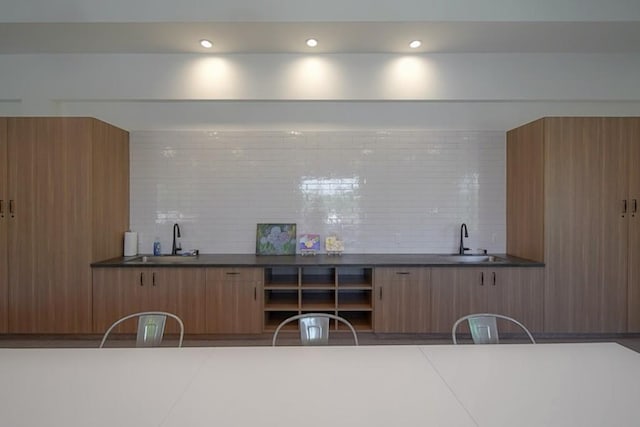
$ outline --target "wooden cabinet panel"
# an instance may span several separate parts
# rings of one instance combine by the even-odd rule
[[[448,333],[457,319],[468,314],[487,311],[487,299],[485,270],[481,268],[470,267],[454,268],[433,268],[431,275],[431,285],[432,291],[431,300],[432,332]]]
[[[7,120],[4,118],[0,118],[0,333],[8,333],[8,245],[9,200],[8,193],[8,163]]]
[[[149,295],[142,310],[151,310],[166,311],[176,314],[183,320],[186,333],[196,334],[205,332],[205,268],[175,268],[159,268],[151,271],[151,285],[147,277],[145,282]]]
[[[430,328],[430,289],[429,285],[431,269],[414,267],[408,268],[391,268],[381,267],[375,269],[374,278],[375,295],[374,314],[374,330],[379,333],[390,332],[411,332],[415,333],[428,332]]]
[[[506,149],[507,153],[507,206],[507,252],[512,255],[538,261],[544,261],[544,145],[539,142],[543,140],[544,121],[537,121],[508,132]]]
[[[207,333],[261,333],[263,329],[263,314],[262,310],[263,286],[263,269],[257,268],[207,268],[206,273],[206,304],[207,310],[206,327]]]
[[[627,220],[622,216],[623,200],[627,198],[627,169],[628,141],[620,119],[576,118],[552,118],[545,121],[546,176],[545,237],[546,246],[545,309],[545,332],[622,332],[626,330],[626,276]]]
[[[637,217],[631,212],[638,202],[640,145],[639,117],[557,117],[542,119],[508,133],[508,174],[507,211],[508,253],[527,257],[520,249],[530,241],[538,241],[541,236],[544,249],[545,285],[544,328],[546,332],[577,333],[611,333],[640,330],[640,286],[638,282],[638,234]],[[544,180],[544,193],[542,199],[544,232],[542,236],[537,218],[528,229],[521,213],[531,205],[520,193],[537,186],[526,181],[529,175],[537,182],[542,172]],[[528,152],[535,153],[542,147],[544,151],[543,163],[523,155]],[[518,175],[516,171],[525,171],[524,177]]]
[[[488,272],[489,279],[488,312],[506,315],[514,318],[521,322],[532,332],[543,332],[544,268],[522,267],[510,267],[506,268],[494,269]],[[518,332],[519,328],[510,324],[501,324],[500,328],[508,332]]]
[[[544,278],[542,268],[503,267],[499,268],[475,267],[467,267],[449,268],[432,268],[431,279],[432,294],[431,298],[432,332],[450,333],[453,325],[457,319],[468,314],[488,312],[510,316],[520,321],[532,331],[542,331],[542,325]],[[500,325],[500,329],[509,332],[519,330],[505,323]],[[464,325],[460,330],[464,330]]]
[[[629,225],[628,256],[627,254],[628,264],[628,332],[640,332],[640,119],[634,117],[630,126],[631,129],[629,159],[629,206],[630,212],[628,217]]]
[[[146,296],[144,285],[143,270],[131,268],[94,268],[92,272],[93,276],[93,327],[95,333],[104,333],[112,323],[122,317],[142,310],[142,302]],[[117,331],[135,333],[135,322],[122,325]]]
[[[93,297],[94,331],[98,333],[104,332],[115,320],[132,313],[142,311],[166,311],[177,315],[184,321],[185,333],[203,333],[205,328],[204,268],[93,268]],[[119,330],[119,332],[135,332],[135,322],[131,322]],[[167,332],[176,332],[177,328],[173,322],[167,322]]]
[[[93,119],[85,118],[11,118],[7,120],[8,132],[8,186],[13,212],[10,216],[8,229],[9,289],[9,333],[88,333],[92,331],[92,313],[91,262],[122,254],[122,234],[128,227],[128,212],[121,209],[94,221],[94,215],[99,216],[101,207],[97,202],[108,193],[98,192],[94,186],[101,180],[93,175],[94,165],[93,150],[99,139],[93,131],[98,125],[110,128],[121,139],[102,141],[113,149],[102,152],[99,161],[107,164],[116,163],[128,156],[127,133]],[[128,187],[128,183],[117,181],[128,179],[128,169],[124,178],[108,181],[113,191],[125,194],[120,198],[128,197],[128,191],[122,191],[120,186]],[[99,253],[93,247],[108,247]],[[103,230],[108,230],[109,237],[103,236]],[[109,241],[110,245],[104,245],[103,239]],[[122,172],[118,168],[111,173]]]

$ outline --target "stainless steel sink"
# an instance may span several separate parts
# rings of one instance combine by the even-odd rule
[[[175,264],[188,262],[197,259],[197,255],[161,255],[159,256],[141,256],[125,261],[125,263],[130,264]]]
[[[467,263],[472,263],[501,262],[505,261],[504,259],[493,255],[448,255],[444,257],[452,262]]]

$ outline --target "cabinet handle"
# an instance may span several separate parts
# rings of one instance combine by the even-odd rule
[[[237,272],[226,272],[227,275],[238,275],[241,273]]]
[[[637,199],[633,199],[632,202],[632,217],[635,217],[635,213],[637,213]]]
[[[14,206],[14,200],[9,199],[9,209],[10,217],[13,218],[15,217]]]
[[[0,200],[0,218],[4,218],[4,200]]]
[[[396,274],[401,275],[410,275],[410,272],[396,272]]]
[[[624,218],[627,212],[628,207],[627,206],[627,200],[625,199],[624,198],[623,202],[622,217]]]
[[[254,301],[257,300],[257,290],[255,286],[254,287]]]
[[[484,272],[481,272],[481,286],[484,286]]]
[[[494,272],[492,272],[493,278],[493,286],[496,286],[496,273]]]
[[[156,276],[154,271],[152,274],[152,286],[155,287],[156,285]]]
[[[144,282],[144,274],[142,271],[140,274],[140,286],[143,286]]]
[[[380,287],[379,290],[379,300],[382,300],[382,287]]]

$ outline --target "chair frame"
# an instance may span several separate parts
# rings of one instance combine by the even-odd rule
[[[288,318],[281,322],[276,329],[273,336],[272,342],[272,346],[276,346],[276,342],[278,335],[280,331],[285,325],[294,321],[306,318],[317,317],[322,317],[331,319],[339,321],[347,325],[352,333],[354,340],[355,346],[359,345],[357,334],[354,328],[351,323],[342,317],[333,314],[325,313],[305,313],[303,314],[295,315]]]
[[[103,348],[106,341],[109,335],[113,329],[122,323],[130,319],[137,317],[139,323],[141,316],[153,315],[169,317],[175,319],[178,324],[180,328],[180,335],[179,339],[178,348],[181,348],[183,344],[184,334],[184,324],[182,320],[176,315],[172,313],[159,311],[147,311],[143,312],[139,312],[128,315],[121,318],[113,323],[107,330],[104,335],[100,344],[99,348]]]
[[[460,324],[471,319],[478,317],[492,317],[506,320],[516,324],[526,333],[532,344],[537,344],[533,336],[527,328],[522,323],[515,319],[508,316],[498,314],[490,313],[476,313],[461,317],[455,322],[452,328],[452,338],[454,346],[459,343],[457,343],[456,334],[457,330]],[[473,334],[472,337],[473,340]]]

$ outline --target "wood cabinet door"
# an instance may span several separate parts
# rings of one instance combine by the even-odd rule
[[[529,267],[506,267],[493,269],[489,272],[488,295],[488,312],[509,316],[521,322],[531,331],[541,332],[543,328],[543,304],[544,282],[544,269]],[[500,323],[500,329],[509,332],[519,332],[520,328],[510,323]]]
[[[91,331],[91,224],[90,217],[91,193],[90,120],[84,119],[35,118],[11,118],[8,123],[9,195],[14,211],[10,216],[9,239],[9,287],[9,315],[10,331],[16,333],[86,333]]]
[[[94,268],[92,273],[93,277],[93,329],[95,333],[104,333],[113,322],[127,315],[144,310],[144,301],[148,299],[148,288],[144,284],[149,275],[148,269],[130,268]],[[136,333],[136,322],[127,322],[115,331],[119,332]]]
[[[9,213],[8,180],[8,173],[7,120],[4,118],[0,118],[0,333],[8,333],[8,251]]]
[[[432,268],[431,277],[431,286],[432,290],[431,297],[431,331],[441,333],[450,333],[456,320],[465,315],[487,311],[487,291],[490,274],[488,269],[474,267],[445,267],[441,268]],[[460,326],[460,331],[465,331],[466,325]]]
[[[631,129],[629,163],[629,187],[630,213],[628,217],[629,225],[629,234],[627,259],[628,263],[628,332],[640,332],[640,118],[629,119],[629,128]]]
[[[9,223],[9,188],[7,181],[9,178],[7,152],[7,119],[0,117],[0,333],[7,333],[9,325],[9,316],[8,312],[9,306],[7,302],[9,298],[9,273],[8,252],[7,247],[8,243]]]
[[[380,333],[424,333],[430,330],[430,273],[431,269],[418,267],[394,268],[381,267],[374,270],[374,285],[375,289],[374,298],[374,331]]]
[[[180,317],[184,323],[185,333],[194,334],[205,332],[205,268],[172,267],[170,268],[157,268],[150,270],[145,278],[145,283],[148,298],[143,302],[142,311],[164,311],[172,313]],[[178,331],[177,325],[170,318],[167,322],[166,331],[173,334]]]
[[[627,219],[622,217],[623,202],[628,196],[628,174],[627,169],[628,143],[621,119],[609,118],[545,118],[545,187],[546,193],[545,220],[545,332],[622,332],[626,330],[627,308],[626,300],[627,250]]]
[[[207,308],[206,323],[206,332],[211,333],[249,333],[256,334],[263,332],[263,284],[264,270],[259,268],[207,268],[206,273],[206,304]]]
[[[185,333],[204,333],[204,269],[198,268],[93,268],[93,295],[94,331],[101,334],[116,320],[126,315],[143,311],[166,311],[177,315],[182,319],[185,327]],[[135,333],[136,322],[132,320],[116,331]],[[178,328],[174,321],[169,319],[166,326],[166,332],[173,333],[177,332]]]

